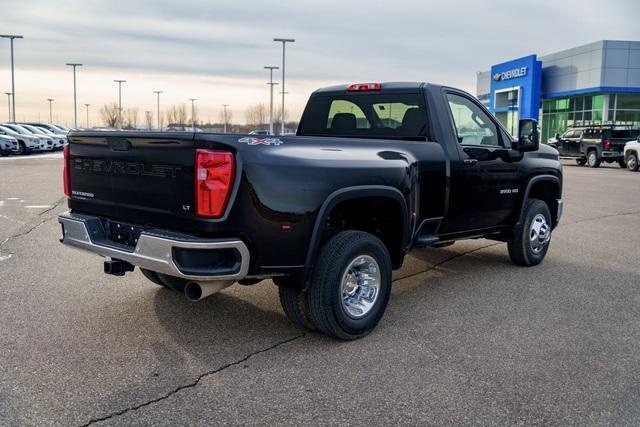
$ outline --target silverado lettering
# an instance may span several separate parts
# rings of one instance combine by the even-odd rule
[[[521,119],[514,138],[476,98],[455,88],[424,83],[360,83],[319,89],[311,95],[295,135],[260,136],[194,132],[125,132],[71,131],[65,153],[64,185],[70,210],[58,217],[63,229],[62,243],[106,257],[104,272],[118,277],[138,267],[147,280],[185,295],[189,300],[196,301],[237,282],[248,286],[270,278],[277,287],[283,310],[295,325],[346,340],[363,337],[379,323],[391,295],[392,271],[401,267],[406,254],[415,248],[448,246],[458,240],[482,237],[506,243],[511,260],[518,265],[532,267],[543,261],[562,213],[562,170],[557,149],[540,144],[536,120]],[[130,150],[114,151],[105,138],[130,140]]]

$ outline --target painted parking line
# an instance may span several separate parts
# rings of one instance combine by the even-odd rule
[[[0,162],[10,161],[23,160],[27,159],[30,160],[34,159],[51,160],[62,159],[63,155],[61,151],[56,153],[38,154],[30,155],[26,156],[22,155],[4,157],[0,157]]]
[[[26,205],[23,207],[30,209],[41,209],[53,207],[50,205]]]

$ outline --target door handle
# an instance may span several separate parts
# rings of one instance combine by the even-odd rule
[[[463,163],[468,166],[472,166],[477,164],[477,159],[466,159],[462,161],[464,162]]]

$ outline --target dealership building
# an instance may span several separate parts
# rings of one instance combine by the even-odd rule
[[[613,124],[640,127],[640,41],[616,41],[604,40],[539,57],[534,54],[493,65],[490,70],[477,73],[477,96],[506,127],[513,134],[517,133],[517,123],[520,118],[534,118],[541,122],[541,141],[545,141],[573,125]]]

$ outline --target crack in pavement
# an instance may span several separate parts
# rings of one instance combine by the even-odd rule
[[[239,360],[226,364],[216,369],[204,373],[200,375],[192,382],[188,384],[179,386],[161,396],[136,405],[132,406],[120,411],[112,413],[106,416],[97,418],[93,418],[86,423],[81,425],[83,427],[88,426],[97,422],[105,421],[114,417],[122,415],[128,412],[133,411],[164,400],[183,390],[192,388],[198,385],[201,380],[205,377],[216,374],[228,368],[239,365],[252,357],[272,350],[281,346],[292,342],[304,337],[308,334],[306,332],[286,340],[280,341],[266,348],[259,350],[253,352]]]
[[[4,239],[0,244],[0,254],[1,254],[3,247],[10,241],[17,238],[23,237],[29,234],[47,222],[51,220],[56,218],[56,216],[51,216],[53,217],[48,217],[30,226],[25,230],[10,236]],[[38,214],[40,216],[57,208],[67,199],[64,197],[59,199],[54,206]],[[14,255],[10,252],[6,252],[10,255]],[[1,256],[0,260],[2,260]]]

